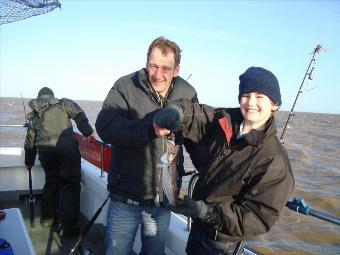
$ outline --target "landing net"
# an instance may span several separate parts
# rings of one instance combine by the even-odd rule
[[[13,22],[24,19],[39,15],[44,14],[53,10],[58,7],[60,8],[62,6],[58,0],[0,0],[0,25]]]

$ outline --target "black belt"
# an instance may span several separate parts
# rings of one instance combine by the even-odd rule
[[[157,203],[153,200],[152,199],[148,200],[144,200],[140,202],[139,201],[135,201],[131,199],[115,194],[110,194],[111,200],[111,201],[116,202],[120,202],[132,205],[139,206],[154,206],[158,207],[162,205],[162,203],[161,202]]]

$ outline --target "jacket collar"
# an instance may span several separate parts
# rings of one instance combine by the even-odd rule
[[[276,129],[275,118],[273,114],[267,121],[263,130],[259,131],[260,130],[252,129],[251,131],[240,138],[236,139],[237,135],[239,132],[241,124],[244,120],[244,119],[241,113],[240,108],[229,108],[227,111],[228,115],[223,114],[221,119],[219,119],[220,126],[221,126],[225,135],[228,145],[233,144],[231,145],[236,145],[247,144],[253,146],[260,147],[262,144],[265,137],[271,136],[276,134]],[[233,121],[231,123],[230,117]]]
[[[255,129],[252,129],[250,132],[240,139],[244,139],[245,142],[250,145],[258,147],[262,146],[264,138],[270,136],[275,135],[276,133],[276,127],[274,115],[272,115],[267,121],[264,129],[260,131]]]
[[[39,97],[36,99],[34,99],[30,100],[28,104],[33,111],[38,113],[39,117],[41,118],[43,114],[49,107],[49,106],[57,104],[59,101],[58,99],[51,96],[42,96],[44,97]]]

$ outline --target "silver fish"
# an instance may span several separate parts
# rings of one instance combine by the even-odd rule
[[[180,177],[177,170],[177,165],[179,158],[180,146],[175,144],[175,140],[170,138],[166,140],[166,144],[167,152],[161,157],[162,165],[162,185],[164,193],[166,196],[170,205],[175,207],[178,203],[180,187],[179,183]]]

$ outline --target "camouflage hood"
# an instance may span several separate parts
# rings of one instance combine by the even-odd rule
[[[39,117],[41,118],[43,114],[49,107],[49,106],[57,104],[59,101],[58,99],[53,97],[53,96],[48,95],[44,95],[42,96],[41,96],[36,99],[34,99],[30,100],[28,104],[33,111],[38,113]]]

